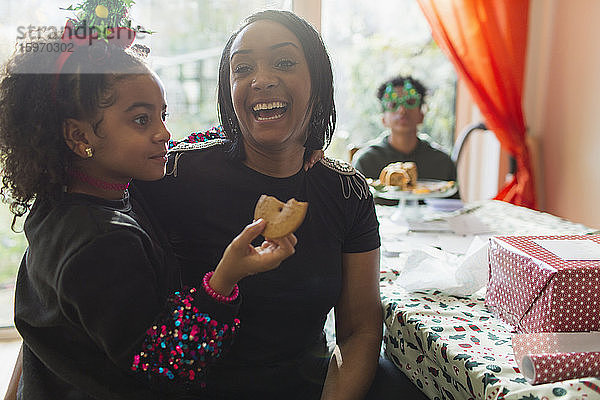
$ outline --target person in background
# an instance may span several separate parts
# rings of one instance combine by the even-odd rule
[[[416,163],[419,178],[456,181],[456,166],[447,154],[438,148],[434,143],[430,143],[418,137],[418,127],[424,120],[426,88],[420,81],[410,76],[397,76],[382,83],[377,90],[377,97],[380,101],[383,113],[381,122],[389,131],[358,151],[353,158],[353,164],[355,168],[369,178],[378,179],[382,169],[390,163],[412,161]]]
[[[382,311],[379,292],[379,235],[373,200],[364,177],[347,163],[325,158],[306,171],[302,164],[312,152],[328,146],[335,126],[335,112],[331,63],[320,36],[311,25],[291,12],[269,10],[254,14],[231,36],[222,53],[219,70],[218,102],[222,127],[192,135],[170,149],[167,177],[158,182],[134,182],[161,221],[184,269],[184,281],[195,285],[207,270],[198,264],[199,259],[218,259],[236,231],[252,216],[256,202],[263,193],[285,201],[292,198],[309,203],[306,218],[297,231],[296,253],[275,270],[247,278],[239,283],[244,298],[239,315],[245,322],[228,354],[211,370],[207,385],[208,392],[221,399],[362,399],[368,391],[377,368],[382,336]],[[336,351],[332,357],[324,335],[326,316],[335,308]]]

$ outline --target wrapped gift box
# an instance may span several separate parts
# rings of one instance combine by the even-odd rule
[[[600,330],[600,250],[600,235],[583,235],[581,236],[514,236],[494,237],[490,239],[489,255],[489,278],[485,302],[492,313],[514,327],[518,333],[596,331]]]

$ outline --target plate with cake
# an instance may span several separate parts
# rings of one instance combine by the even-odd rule
[[[413,162],[396,162],[389,164],[383,168],[378,179],[374,180],[368,178],[368,183],[372,188],[374,195],[381,198],[393,200],[399,200],[403,199],[408,200],[447,197],[454,195],[457,191],[457,185],[455,181],[447,181],[431,179],[418,179],[417,165]]]

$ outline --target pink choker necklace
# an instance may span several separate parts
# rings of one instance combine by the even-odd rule
[[[94,177],[88,175],[82,171],[78,169],[69,169],[67,172],[69,176],[82,182],[99,189],[114,191],[118,191],[122,192],[126,190],[129,185],[129,181],[125,184],[114,183],[110,183]]]

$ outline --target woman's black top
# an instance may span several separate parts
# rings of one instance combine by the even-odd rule
[[[319,398],[327,367],[329,355],[323,334],[324,322],[329,311],[336,305],[341,291],[343,274],[342,257],[344,253],[367,252],[378,248],[380,244],[373,199],[364,178],[346,163],[325,159],[306,172],[302,170],[287,178],[276,178],[262,174],[228,157],[225,151],[227,143],[218,129],[202,133],[200,141],[192,135],[170,151],[166,177],[162,181],[136,183],[144,198],[165,229],[183,269],[184,284],[196,285],[212,263],[217,263],[229,242],[253,220],[254,207],[261,194],[269,194],[284,202],[291,198],[309,203],[306,219],[295,233],[298,239],[295,253],[274,270],[245,278],[238,283],[244,299],[240,309],[240,318],[243,324],[229,353],[217,363],[208,375],[207,384],[208,390],[222,398]],[[254,244],[259,246],[263,239],[259,237]],[[199,259],[209,263],[198,264]]]

